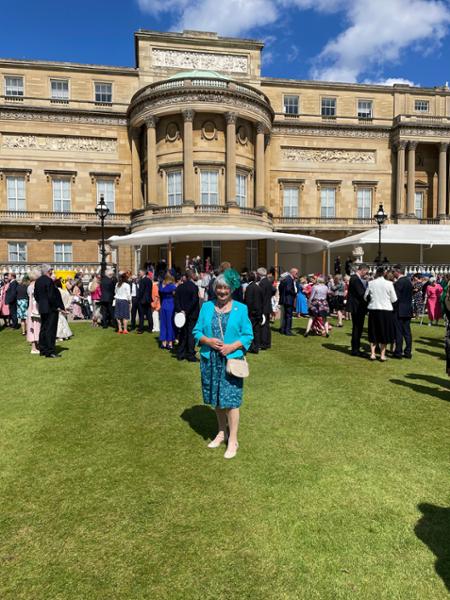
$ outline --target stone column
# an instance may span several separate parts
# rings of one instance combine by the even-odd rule
[[[439,152],[439,168],[438,178],[439,183],[438,186],[438,217],[445,220],[447,212],[446,207],[447,185],[447,155],[448,143],[440,143]]]
[[[139,149],[139,130],[133,130],[131,133],[132,168],[132,209],[143,208],[144,204],[142,195],[141,176],[141,169]]]
[[[256,180],[255,193],[255,206],[264,208],[265,204],[264,190],[265,176],[264,154],[265,136],[265,127],[262,123],[258,123],[256,130],[255,161]]]
[[[236,113],[227,112],[225,116],[226,120],[226,205],[236,205],[236,117],[237,117]]]
[[[156,133],[157,117],[152,116],[146,119],[147,133],[147,205],[151,205],[155,206],[158,205],[157,184],[157,169],[156,146]]]
[[[185,110],[183,113],[184,124],[183,147],[184,168],[183,171],[184,196],[183,201],[184,204],[194,204],[194,175],[193,152],[193,121],[195,113],[193,110]]]
[[[407,186],[407,217],[415,217],[415,153],[417,145],[417,141],[410,141],[408,144],[408,163]]]
[[[396,203],[395,210],[397,216],[401,217],[405,215],[404,196],[404,187],[405,165],[405,155],[406,141],[399,141],[396,146],[397,154],[397,161],[396,184]]]

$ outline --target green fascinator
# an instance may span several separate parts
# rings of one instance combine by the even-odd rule
[[[241,281],[240,276],[236,270],[232,268],[229,268],[224,271],[223,275],[228,285],[232,291],[234,291],[238,289],[241,285]]]

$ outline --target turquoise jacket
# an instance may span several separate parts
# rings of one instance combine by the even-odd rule
[[[229,344],[239,341],[242,343],[244,350],[241,348],[227,355],[227,358],[242,358],[245,352],[250,346],[253,339],[253,332],[251,323],[249,319],[247,306],[239,302],[233,300],[230,314],[225,332],[224,343]],[[193,330],[194,339],[197,345],[202,336],[213,338],[212,327],[212,322],[215,306],[215,301],[208,301],[202,305],[198,320]],[[207,359],[210,357],[211,349],[208,345],[200,345],[200,355]]]

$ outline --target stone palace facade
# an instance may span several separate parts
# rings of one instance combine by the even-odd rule
[[[331,83],[269,78],[261,75],[261,42],[197,32],[163,33],[139,30],[135,35],[136,68],[128,68],[26,60],[0,59],[0,267],[47,262],[63,267],[96,267],[99,260],[100,227],[94,209],[101,193],[112,212],[106,221],[106,235],[119,235],[144,228],[191,224],[230,225],[306,234],[333,240],[374,226],[373,215],[381,202],[393,223],[449,223],[449,191],[450,89]],[[183,267],[185,254],[210,256],[215,263],[228,258],[238,269],[272,262],[273,250],[269,242],[205,242],[174,245],[174,263]],[[166,256],[166,246],[108,250],[108,261],[135,270],[139,263]],[[288,268],[295,257],[281,247],[281,265]]]

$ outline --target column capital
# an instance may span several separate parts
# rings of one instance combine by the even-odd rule
[[[407,145],[407,141],[404,140],[400,140],[394,144],[394,149],[397,151],[401,150],[405,150]]]
[[[192,122],[194,118],[195,114],[195,111],[191,109],[187,109],[182,111],[182,114],[184,122]]]
[[[259,134],[265,134],[266,132],[266,126],[262,123],[257,123],[256,128],[256,132]]]
[[[442,142],[439,144],[439,148],[440,152],[447,152],[449,145],[447,142]]]
[[[237,113],[231,112],[226,112],[225,115],[225,119],[227,124],[235,124],[237,120]]]
[[[155,128],[157,124],[158,120],[158,117],[152,115],[148,117],[147,117],[145,121],[147,128]]]
[[[409,141],[408,144],[408,148],[409,150],[413,150],[415,151],[417,147],[418,143],[417,141]]]

